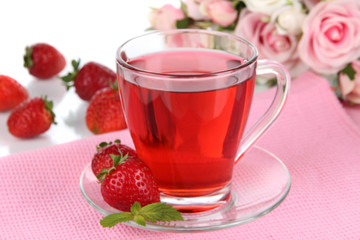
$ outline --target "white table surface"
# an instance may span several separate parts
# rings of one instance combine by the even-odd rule
[[[0,157],[15,153],[67,142],[94,135],[86,128],[85,114],[88,103],[80,99],[73,89],[67,92],[60,79],[39,80],[31,76],[23,66],[23,58],[25,46],[40,42],[49,43],[61,51],[67,60],[67,65],[60,75],[64,75],[71,70],[71,60],[81,58],[82,62],[95,61],[107,66],[115,71],[115,53],[120,44],[129,39],[145,32],[149,25],[147,17],[151,7],[159,7],[166,3],[172,2],[174,6],[179,6],[180,1],[172,1],[158,0],[154,1],[138,0],[131,1],[117,0],[64,0],[60,1],[38,0],[13,0],[9,1],[3,0],[0,4],[0,74],[9,76],[15,79],[28,89],[30,97],[35,97],[45,95],[54,102],[54,110],[56,117],[57,125],[52,125],[49,131],[35,138],[29,139],[19,139],[9,134],[6,122],[11,112],[0,112]]]

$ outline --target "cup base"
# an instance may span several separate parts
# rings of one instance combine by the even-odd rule
[[[163,193],[160,194],[161,202],[165,202],[171,205],[175,208],[184,213],[195,213],[209,211],[224,207],[231,201],[231,192],[230,194],[231,187],[231,183],[228,183],[224,188],[211,194],[203,196],[195,197],[184,197],[174,196]]]

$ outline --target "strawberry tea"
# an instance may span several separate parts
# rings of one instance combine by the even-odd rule
[[[118,80],[123,109],[131,136],[140,159],[148,165],[158,182],[163,200],[184,211],[192,212],[208,210],[223,204],[229,198],[233,168],[235,163],[270,124],[274,119],[273,112],[259,122],[264,124],[260,130],[255,128],[252,133],[242,138],[251,106],[256,78],[256,49],[246,41],[229,34],[197,30],[175,31],[152,33],[126,42],[118,51]],[[273,111],[279,111],[283,107],[272,103]]]
[[[195,86],[187,92],[179,92],[174,89],[151,89],[151,86],[143,87],[120,78],[120,87],[124,104],[124,111],[138,155],[150,168],[157,179],[162,192],[171,195],[191,197],[212,193],[222,189],[230,182],[231,178],[234,160],[247,118],[253,93],[255,76],[232,86],[220,86],[216,89],[204,89],[200,91],[196,90],[196,79],[186,84]],[[148,71],[186,75],[194,75],[226,70],[229,61],[242,63],[243,59],[227,54],[211,52],[184,51],[186,52],[158,53],[131,60],[128,63],[134,66],[140,66]]]

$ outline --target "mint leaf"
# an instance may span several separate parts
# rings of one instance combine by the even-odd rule
[[[130,209],[132,214],[137,215],[139,212],[141,208],[141,206],[139,202],[135,202],[131,207],[131,209]]]
[[[135,202],[131,207],[131,212],[124,212],[112,214],[107,216],[100,220],[100,224],[104,227],[113,227],[118,223],[133,220],[138,224],[142,226],[146,226],[146,221],[152,222],[161,221],[174,221],[179,220],[184,221],[184,220],[179,211],[168,204],[159,202],[150,204],[145,206],[141,208],[140,202]]]
[[[355,80],[355,78],[356,72],[351,63],[350,63],[340,72],[348,76],[350,80],[353,80],[351,81]]]
[[[146,221],[152,222],[161,221],[167,221],[184,220],[179,211],[168,204],[157,202],[159,203],[154,203],[147,205],[140,209],[139,214],[143,216],[144,217]]]
[[[139,215],[135,215],[134,217],[134,221],[138,224],[142,226],[146,226],[146,222],[143,216]]]
[[[109,215],[105,217],[101,220],[100,219],[100,224],[104,227],[112,227],[116,225],[117,223],[129,221],[133,219],[133,215],[129,212],[120,212],[122,213],[117,213]]]

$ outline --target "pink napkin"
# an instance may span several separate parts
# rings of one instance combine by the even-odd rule
[[[0,174],[1,178],[0,197],[0,239],[180,239],[332,239],[360,239],[360,160],[360,131],[347,114],[332,92],[326,80],[311,73],[307,72],[293,82],[287,105],[279,119],[257,144],[278,156],[289,168],[292,178],[292,188],[287,198],[280,206],[264,217],[247,224],[223,230],[200,233],[165,233],[142,230],[124,225],[119,225],[111,229],[105,229],[100,226],[99,221],[102,215],[92,208],[82,197],[79,187],[79,178],[83,169],[90,161],[95,151],[95,145],[104,140],[109,141],[120,137],[124,143],[131,144],[128,132],[124,131],[96,136],[81,140],[24,153],[20,153],[0,158]],[[259,116],[273,90],[271,90],[257,95],[252,113],[255,117]]]

